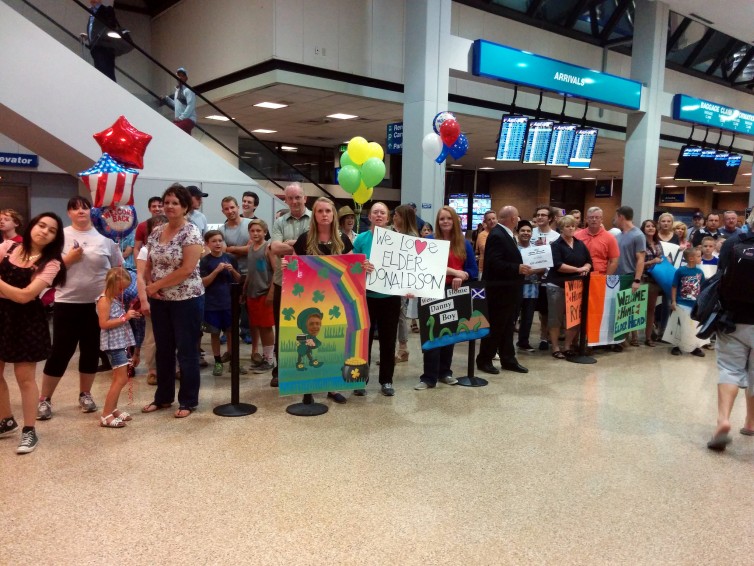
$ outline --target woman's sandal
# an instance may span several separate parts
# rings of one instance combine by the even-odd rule
[[[408,362],[409,358],[409,352],[406,350],[399,350],[396,355],[395,358],[395,364],[399,363]]]
[[[564,354],[567,359],[568,358],[573,357],[577,355],[577,353],[576,351],[571,349],[568,349],[564,351]]]
[[[111,414],[100,418],[100,426],[110,428],[122,428],[126,426],[126,424],[122,418],[111,413]]]
[[[566,355],[561,351],[553,351],[551,356],[557,359],[562,360],[566,359]]]
[[[132,416],[129,413],[116,408],[113,412],[112,414],[125,422],[128,422],[133,420]]]
[[[645,340],[645,345],[649,347],[655,347],[655,342],[651,340],[647,339],[649,340]]]
[[[175,418],[185,418],[187,417],[196,410],[196,407],[190,408],[192,407],[188,407],[180,406],[179,408],[174,415]]]
[[[639,347],[640,345],[639,340],[635,338],[632,338],[629,342],[629,344],[633,347]]]
[[[168,404],[157,404],[153,402],[145,406],[141,409],[142,413],[150,413],[165,409],[171,407],[172,403]]]

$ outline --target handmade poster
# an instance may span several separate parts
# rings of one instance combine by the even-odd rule
[[[682,352],[689,353],[696,349],[710,343],[710,339],[700,339],[696,335],[699,330],[698,323],[690,318],[691,309],[683,305],[677,305],[675,310],[671,312],[663,336],[664,341],[678,347]]]
[[[428,298],[419,299],[419,313],[421,346],[424,351],[461,342],[484,338],[489,334],[489,322],[487,312],[486,290],[482,282],[472,282],[454,291],[450,288],[444,289],[444,295],[438,299]]]
[[[661,245],[665,256],[676,269],[681,266],[683,258],[683,250],[677,245],[672,243],[661,241]]]
[[[333,256],[285,256],[289,263],[283,272],[280,319],[279,360],[279,387],[281,395],[287,395],[357,389],[364,389],[368,373],[368,335],[370,324],[366,300],[364,254],[350,254]]]
[[[616,314],[616,296],[619,291],[629,289],[633,281],[633,274],[620,276],[612,275],[608,276],[597,274],[591,274],[588,301],[587,336],[589,346],[608,345],[621,342],[624,338],[616,338],[614,334],[614,326]]]
[[[404,295],[411,294],[416,297],[443,298],[450,242],[442,240],[424,239],[376,227],[369,258],[375,269],[367,275],[366,284],[368,290],[391,295]]]
[[[572,280],[565,282],[565,297],[566,319],[566,328],[569,329],[579,325],[581,322],[581,316],[583,292],[583,280]]]
[[[522,258],[524,264],[529,266],[534,269],[547,268],[553,267],[552,249],[551,249],[550,245],[531,245],[525,248],[519,248]]]
[[[642,284],[635,292],[630,288],[616,292],[616,310],[613,333],[615,338],[624,338],[627,333],[645,328],[647,320],[646,315],[648,296],[648,284]]]

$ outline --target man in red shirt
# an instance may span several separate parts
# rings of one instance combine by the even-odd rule
[[[589,251],[593,261],[593,272],[604,275],[613,275],[617,269],[620,252],[616,238],[603,227],[603,211],[598,207],[592,207],[587,210],[586,221],[587,227],[575,233],[574,237],[584,242]]]
[[[146,220],[137,225],[135,233],[134,259],[138,256],[140,249],[144,244],[146,240]],[[163,214],[163,205],[162,198],[158,196],[153,196],[148,201],[148,208],[152,217]]]

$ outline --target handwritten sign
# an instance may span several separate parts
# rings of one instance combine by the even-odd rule
[[[629,332],[641,329],[646,327],[646,313],[648,297],[648,285],[644,284],[639,286],[638,290],[634,293],[631,288],[617,292],[615,300],[616,312],[615,312],[614,335],[617,338]]]
[[[667,257],[671,264],[676,268],[680,267],[683,257],[683,251],[678,245],[668,242],[661,241],[661,245],[663,250],[663,254]]]
[[[566,328],[569,329],[578,326],[581,322],[581,317],[583,290],[583,281],[579,280],[565,281],[565,290]]]
[[[486,291],[482,282],[471,282],[455,291],[451,288],[445,288],[444,293],[440,298],[419,298],[418,315],[419,313],[421,346],[424,351],[465,341],[469,341],[482,338],[489,334],[489,324],[487,312]]]
[[[366,284],[368,290],[391,295],[401,295],[412,294],[417,297],[443,298],[450,243],[448,241],[420,238],[375,227],[370,256],[370,260],[375,269],[367,275]]]
[[[550,245],[532,245],[520,249],[521,256],[524,264],[529,266],[534,269],[547,268],[553,267],[552,251]]]

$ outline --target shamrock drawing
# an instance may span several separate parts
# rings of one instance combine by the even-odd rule
[[[330,320],[339,318],[341,314],[339,306],[335,305],[329,310]]]
[[[288,321],[292,320],[294,317],[295,311],[293,308],[289,307],[288,308],[282,309],[281,313],[283,314],[285,320]]]
[[[321,291],[317,290],[313,292],[312,299],[313,302],[316,303],[324,301],[325,297],[324,293]]]
[[[350,268],[351,273],[356,275],[361,274],[363,270],[363,266],[362,263],[358,262],[357,263],[353,263]]]
[[[297,283],[293,286],[292,293],[295,296],[299,296],[304,292],[304,288],[301,284]]]
[[[288,264],[287,269],[291,271],[297,271],[298,269],[298,259],[291,259]]]
[[[327,279],[329,275],[329,269],[326,267],[322,267],[324,268],[319,269],[317,273],[318,277],[321,279]]]

